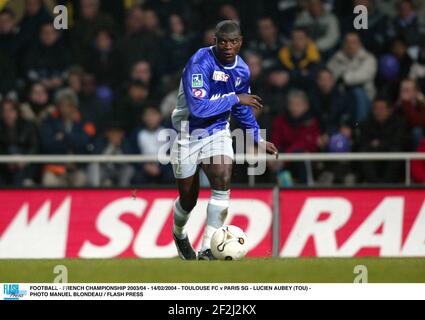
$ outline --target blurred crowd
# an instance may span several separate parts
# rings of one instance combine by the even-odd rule
[[[251,69],[251,91],[263,98],[265,109],[255,112],[258,122],[282,153],[329,152],[370,152],[425,151],[425,0],[267,0],[219,1],[197,0],[79,0],[72,1],[15,0],[0,8],[0,154],[106,154],[157,154],[159,146],[157,140],[161,129],[170,127],[170,115],[176,103],[181,72],[188,59],[197,49],[214,44],[214,26],[222,19],[232,19],[241,22],[244,40],[241,54]],[[11,163],[0,165],[0,186],[123,186],[173,182],[171,167],[156,163],[134,164],[46,164]],[[319,163],[301,162],[269,163],[266,174],[258,179],[263,182],[278,182],[282,185],[304,184],[313,179],[321,184],[388,183],[403,182],[405,173],[402,161],[356,162],[344,161]],[[53,5],[67,5],[69,16],[69,30],[56,30],[53,25]],[[368,8],[368,29],[356,30],[352,24],[356,16],[352,10],[357,4]],[[425,161],[411,161],[411,173],[415,183],[425,183]],[[234,174],[234,182],[245,182],[247,178],[243,168],[236,167]]]

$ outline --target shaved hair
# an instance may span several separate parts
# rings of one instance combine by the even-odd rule
[[[220,22],[216,25],[215,34],[217,38],[224,34],[227,34],[236,33],[241,36],[241,31],[240,26],[238,22],[234,20],[225,20]]]

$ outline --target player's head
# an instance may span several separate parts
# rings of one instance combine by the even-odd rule
[[[231,63],[235,60],[236,55],[238,54],[242,44],[242,39],[241,30],[239,25],[237,21],[231,20],[224,20],[217,24],[215,34],[215,40],[217,51],[218,57],[220,61],[226,64]]]

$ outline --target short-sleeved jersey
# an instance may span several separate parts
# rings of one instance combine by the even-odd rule
[[[175,129],[180,132],[182,125],[182,121],[188,121],[189,125],[189,132],[191,135],[199,129],[203,129],[205,134],[210,135],[215,132],[229,128],[229,122],[231,114],[243,129],[251,129],[256,142],[262,139],[259,134],[259,127],[250,106],[240,105],[239,100],[236,94],[245,93],[250,93],[249,81],[250,77],[250,72],[247,65],[240,56],[236,56],[234,63],[229,65],[222,65],[215,55],[214,46],[200,49],[193,55],[185,66],[180,84],[176,109],[172,112],[172,122]],[[196,133],[195,136],[200,137]]]

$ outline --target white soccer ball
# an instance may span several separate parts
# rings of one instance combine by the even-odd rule
[[[229,226],[224,226],[216,230],[212,237],[211,242],[211,251],[215,258],[221,260],[239,260],[243,258],[247,254],[248,248],[247,241],[247,237],[243,230],[236,226],[228,225]]]

